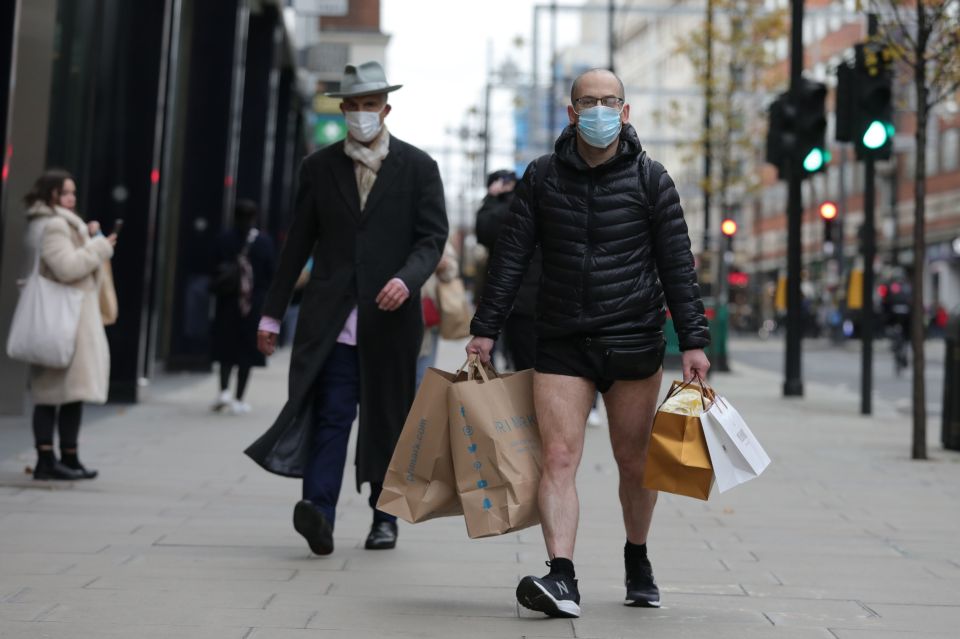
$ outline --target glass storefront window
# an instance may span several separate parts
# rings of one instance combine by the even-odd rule
[[[98,44],[102,38],[103,0],[60,0],[58,4],[55,35],[47,159],[48,165],[62,167],[74,173],[78,180],[78,209],[84,211],[89,182],[89,152],[98,141],[92,139],[96,72],[96,66],[99,55]]]

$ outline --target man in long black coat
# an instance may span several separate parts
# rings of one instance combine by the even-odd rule
[[[294,509],[294,528],[305,537],[314,554],[332,553],[335,510],[347,454],[347,442],[359,404],[360,416],[356,461],[356,486],[370,482],[373,525],[365,543],[368,549],[394,548],[397,535],[396,518],[375,508],[389,461],[415,394],[415,366],[424,329],[419,292],[441,258],[448,231],[442,185],[437,165],[426,153],[390,135],[383,121],[391,109],[386,96],[401,85],[389,85],[378,62],[346,66],[340,91],[327,95],[340,97],[349,132],[347,139],[308,156],[301,165],[295,214],[263,312],[258,339],[262,352],[273,353],[279,326],[299,274],[311,253],[315,263],[302,300],[290,367],[288,401],[270,429],[245,452],[267,470],[281,475],[303,478],[303,498]]]

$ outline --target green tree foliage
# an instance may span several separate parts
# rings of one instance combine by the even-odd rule
[[[709,180],[702,179],[700,187],[717,198],[722,211],[730,211],[734,198],[759,189],[758,152],[765,128],[764,99],[771,89],[782,83],[786,76],[786,68],[776,56],[776,42],[787,35],[788,23],[786,9],[770,11],[763,0],[712,0],[714,19],[703,23],[679,39],[675,51],[689,60],[695,71],[697,86],[704,91],[705,101],[699,104],[672,102],[668,113],[659,115],[678,127],[701,132],[697,138],[687,145],[685,161],[691,164],[698,162],[709,152],[714,169]],[[702,106],[708,103],[711,114],[709,127],[704,126]]]

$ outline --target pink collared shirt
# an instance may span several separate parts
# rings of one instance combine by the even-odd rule
[[[354,307],[347,319],[337,339],[338,343],[354,346],[357,346],[357,307]],[[281,322],[274,318],[267,316],[262,316],[259,323],[258,330],[278,334],[280,331]],[[402,285],[409,296],[409,289],[405,283],[399,278],[394,278],[390,281],[397,281]]]

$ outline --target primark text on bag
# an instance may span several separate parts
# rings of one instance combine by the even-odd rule
[[[541,446],[538,426],[533,403],[533,370],[501,375],[486,370],[473,355],[468,363],[468,380],[455,381],[448,389],[450,440],[459,497],[462,503],[468,534],[471,538],[494,536],[539,524],[538,491],[541,470]]]

